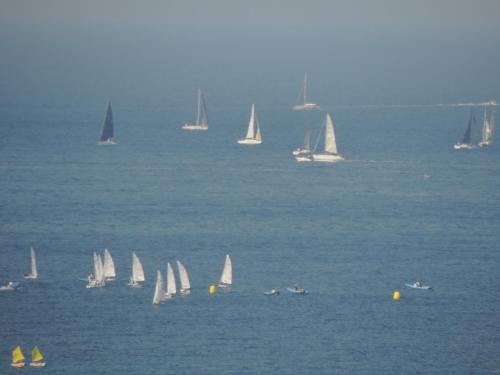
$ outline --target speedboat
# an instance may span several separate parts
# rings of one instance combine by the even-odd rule
[[[272,296],[276,296],[280,295],[279,289],[275,288],[272,289],[263,293],[266,295]]]
[[[416,281],[412,283],[405,283],[405,286],[410,288],[424,290],[428,290],[432,289],[432,287],[427,285],[423,285],[420,281]]]

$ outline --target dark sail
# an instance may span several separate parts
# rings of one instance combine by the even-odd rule
[[[103,142],[107,141],[113,138],[114,127],[112,111],[111,105],[109,102],[107,109],[106,115],[101,134],[100,141]]]
[[[470,144],[471,142],[471,131],[472,125],[474,121],[474,116],[473,118],[472,112],[471,114],[467,128],[463,138],[462,144]]]

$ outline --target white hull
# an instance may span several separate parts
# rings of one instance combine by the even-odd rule
[[[35,367],[39,368],[47,366],[45,362],[31,362],[30,365],[31,367]]]
[[[230,284],[219,283],[218,287],[221,288],[230,288],[233,286]]]
[[[191,292],[191,290],[189,289],[181,289],[180,292],[181,295],[189,295]]]
[[[341,161],[345,159],[343,157],[339,155],[329,154],[313,154],[312,157],[313,161],[324,162],[332,162],[330,163]]]
[[[199,125],[189,124],[186,123],[186,124],[182,126],[183,131],[184,130],[199,131],[204,131],[208,130],[208,127],[203,126]]]
[[[308,155],[310,156],[295,156],[296,161],[301,162],[309,162],[313,161],[313,160],[312,156]]]
[[[299,105],[295,105],[293,108],[294,111],[314,110],[321,110],[320,106],[314,103],[306,103]]]
[[[26,274],[28,275],[24,275],[24,279],[37,279],[37,276],[30,274]]]
[[[105,141],[99,141],[98,144],[100,146],[109,146],[118,144],[114,141],[115,140],[109,139]]]
[[[105,286],[101,283],[94,281],[86,285],[86,288],[100,288]]]
[[[483,141],[478,144],[481,147],[486,147],[492,144],[492,142],[490,141]]]
[[[452,147],[456,150],[464,149],[471,150],[475,148],[473,145],[469,144],[458,143],[456,144]]]
[[[237,144],[252,145],[257,145],[262,143],[262,141],[254,139],[243,139],[236,141],[239,143]]]
[[[129,283],[128,286],[132,288],[140,288],[143,286],[139,283]]]

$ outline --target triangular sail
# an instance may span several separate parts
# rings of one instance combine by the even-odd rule
[[[220,280],[220,284],[231,285],[232,285],[232,263],[229,255],[226,255],[225,263],[223,271]]]
[[[143,267],[141,262],[137,255],[133,251],[132,277],[133,281],[138,282],[140,282],[145,281],[145,277]]]
[[[33,247],[31,247],[31,277],[35,278],[36,279],[38,277],[36,259],[36,255],[35,251]]]
[[[262,141],[262,137],[260,127],[258,121],[257,122],[257,131],[255,139],[260,142]]]
[[[103,270],[105,279],[106,278],[114,278],[116,277],[115,266],[113,259],[108,249],[105,249],[104,252],[104,270]]]
[[[325,134],[325,152],[329,153],[336,154],[338,153],[337,148],[334,129],[333,122],[329,113],[326,115]]]
[[[103,264],[101,256],[95,252],[94,253],[94,266],[95,280],[99,285],[104,286],[105,283],[104,276]]]
[[[182,290],[188,290],[192,287],[190,287],[190,282],[189,278],[188,273],[185,267],[181,262],[177,260],[177,266]]]
[[[152,304],[159,304],[163,298],[164,293],[163,288],[163,279],[160,271],[157,271],[157,278],[156,282],[154,295]]]
[[[114,127],[113,116],[112,112],[111,103],[108,103],[108,105],[106,115],[102,129],[100,140],[100,141],[104,142],[113,138],[114,134]]]
[[[490,113],[488,117],[487,110],[485,107],[483,125],[482,138],[482,142],[486,144],[487,144],[491,143],[493,139],[494,123],[494,117],[493,110],[490,110]]]
[[[167,266],[167,294],[171,295],[176,294],[177,290],[176,286],[176,282],[174,273],[173,268],[172,268],[170,263],[168,261]]]
[[[471,131],[472,125],[474,121],[474,117],[473,117],[472,113],[471,113],[468,125],[462,141],[463,144],[470,144],[471,142]]]
[[[198,101],[197,118],[196,125],[206,128],[208,128],[208,119],[206,111],[206,107],[204,97],[201,91],[201,89],[198,89]]]
[[[13,350],[12,355],[12,362],[14,363],[23,361],[25,358],[20,346],[18,346]]]
[[[44,358],[38,347],[39,346],[35,346],[32,351],[32,362],[38,362],[43,360]]]
[[[253,139],[254,137],[255,118],[255,106],[256,105],[252,104],[250,121],[249,122],[246,138],[247,139]]]

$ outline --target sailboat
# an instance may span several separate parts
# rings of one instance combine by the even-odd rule
[[[219,286],[220,287],[231,287],[232,285],[232,264],[231,259],[229,255],[226,255],[226,257],[223,271],[220,279]]]
[[[145,277],[143,267],[141,262],[137,255],[133,251],[132,258],[133,256],[132,269],[132,275],[130,279],[129,286],[136,288],[141,287],[140,281],[141,282],[145,281]]]
[[[307,72],[304,77],[303,85],[302,86],[298,96],[296,105],[294,107],[293,105],[293,110],[297,111],[304,110],[319,110],[321,109],[317,104],[310,102],[307,101]]]
[[[247,133],[245,138],[237,141],[240,144],[251,145],[262,144],[262,139],[259,122],[255,112],[255,106],[256,105],[252,104],[250,120],[249,121]]]
[[[98,145],[104,146],[115,145],[116,143],[113,138],[114,136],[114,127],[113,116],[112,111],[111,104],[109,101],[107,108],[106,115],[103,125],[100,138]]]
[[[39,346],[35,346],[32,351],[32,362],[31,360],[30,366],[35,367],[44,367],[47,365],[46,364],[43,360],[45,359],[44,358],[38,347]]]
[[[180,294],[185,294],[183,295],[189,294],[191,289],[190,284],[189,276],[187,271],[185,267],[181,262],[177,260],[177,266],[179,274],[180,282],[181,283]]]
[[[170,263],[168,261],[167,266],[167,282],[166,287],[165,298],[168,299],[172,298],[177,292],[176,283],[174,272],[172,267]]]
[[[157,274],[157,278],[156,282],[154,295],[152,303],[155,304],[160,304],[162,300],[163,302],[164,297],[163,282],[162,274],[158,269]]]
[[[455,150],[466,149],[473,149],[476,147],[472,144],[471,139],[471,132],[473,123],[475,123],[475,119],[472,113],[473,112],[471,112],[469,120],[462,142],[457,143],[453,146]]]
[[[293,155],[294,155],[297,161],[312,161],[312,154],[310,144],[310,131],[308,130],[305,135],[304,142],[302,148],[300,148],[300,147],[293,151]]]
[[[106,281],[113,280],[115,280],[116,276],[115,265],[112,257],[108,249],[104,249],[104,263],[103,267],[104,277]]]
[[[332,119],[329,113],[327,113],[326,118],[325,126],[324,151],[321,153],[317,153],[316,154],[314,150],[312,157],[314,161],[325,162],[335,162],[340,161],[345,159],[339,154],[337,149],[335,133]],[[315,150],[317,148],[321,134],[321,132],[318,137],[318,142],[316,143]]]
[[[480,142],[477,144],[481,147],[486,147],[492,144],[493,143],[494,125],[494,113],[493,108],[490,112],[489,116],[487,116],[487,110],[485,106],[483,121],[482,138]]]
[[[197,115],[197,119],[195,124],[186,123],[182,127],[182,129],[187,130],[202,130],[200,131],[208,130],[208,120],[206,110],[205,100],[200,88],[198,88],[198,96]]]
[[[23,368],[25,365],[25,361],[24,363],[25,358],[20,346],[18,346],[13,350],[12,355],[12,359],[11,366],[17,368]]]
[[[31,252],[31,273],[24,275],[24,278],[27,279],[37,279],[38,275],[37,268],[36,259],[36,255],[35,251],[33,247],[32,246],[30,250]]]
[[[94,265],[94,275],[89,276],[89,282],[87,286],[85,287],[90,288],[98,288],[103,287],[105,286],[105,282],[102,259],[101,256],[95,252],[93,253]]]

